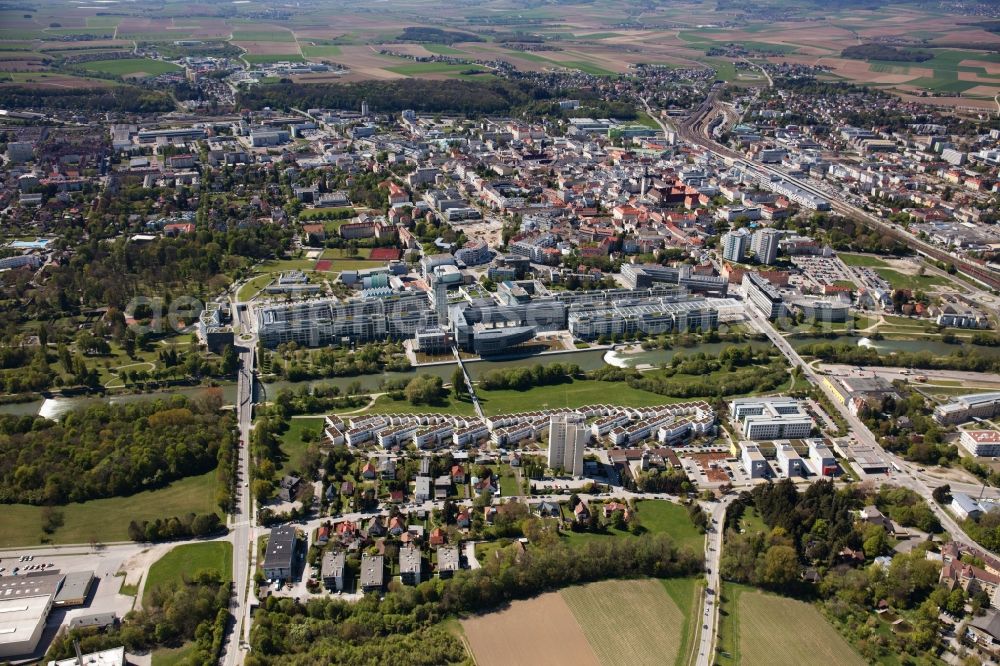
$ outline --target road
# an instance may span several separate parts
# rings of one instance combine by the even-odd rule
[[[932,497],[933,487],[945,484],[919,472],[918,467],[909,463],[881,447],[872,433],[856,415],[852,414],[833,391],[819,379],[817,372],[803,360],[788,342],[754,306],[750,305],[746,308],[749,320],[754,326],[764,333],[785,356],[793,367],[797,366],[801,368],[806,379],[823,392],[848,424],[852,439],[859,443],[870,447],[891,467],[895,466],[902,471],[892,476],[892,480],[899,485],[909,488],[921,496],[936,514],[945,530],[949,532],[954,540],[970,545],[976,544],[962,529],[949,513],[935,502]]]
[[[818,368],[822,371],[837,375],[874,376],[882,377],[890,381],[898,379],[913,382],[915,376],[920,375],[927,377],[927,384],[934,384],[937,380],[958,381],[965,383],[995,383],[1000,384],[1000,373],[992,373],[955,370],[918,369],[888,366],[863,366],[862,371],[857,370],[858,366],[854,365],[819,363]]]
[[[705,562],[707,574],[707,580],[701,621],[703,625],[700,635],[696,666],[711,666],[714,662],[715,646],[718,629],[719,610],[718,604],[721,582],[719,571],[725,528],[725,516],[730,504],[736,499],[736,495],[726,495],[721,501],[710,506],[709,515],[712,529],[707,533]]]
[[[255,345],[250,340],[238,348],[240,362],[237,391],[236,409],[240,439],[239,460],[233,513],[229,519],[233,544],[233,563],[234,593],[230,607],[234,622],[221,659],[223,664],[230,666],[244,662],[244,653],[241,648],[244,634],[249,632],[249,608],[251,556],[253,552],[254,534],[254,513],[248,485],[250,480],[249,459],[249,443],[254,399]]]

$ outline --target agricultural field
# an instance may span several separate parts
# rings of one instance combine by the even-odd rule
[[[845,8],[835,12],[805,4],[790,7],[788,21],[749,21],[737,10],[685,1],[643,9],[644,28],[624,26],[633,19],[634,6],[621,0],[562,8],[558,6],[523,8],[496,1],[476,8],[431,0],[403,0],[376,8],[320,5],[291,9],[289,18],[279,24],[251,17],[255,4],[237,4],[227,17],[183,17],[184,6],[169,4],[153,9],[116,6],[122,15],[99,16],[98,7],[69,7],[45,1],[33,13],[1,12],[0,45],[35,50],[41,43],[66,46],[85,43],[55,40],[72,36],[160,42],[182,39],[226,39],[246,50],[248,63],[261,64],[283,60],[320,59],[345,66],[346,72],[338,80],[457,77],[471,65],[407,61],[378,53],[382,48],[415,56],[438,55],[472,59],[502,59],[528,72],[565,68],[602,76],[627,73],[632,64],[644,62],[687,68],[714,67],[718,77],[742,86],[761,81],[759,74],[735,67],[736,55],[707,55],[708,50],[738,43],[749,58],[831,67],[831,77],[881,87],[902,97],[943,105],[994,109],[993,96],[1000,91],[1000,36],[977,25],[975,20],[942,14],[909,5],[876,9]],[[840,56],[845,47],[895,38],[934,55],[925,62],[864,61]],[[443,28],[481,36],[485,40],[444,44],[399,41],[404,28],[413,26],[416,16],[432,16]],[[544,38],[545,50],[527,51],[511,48],[495,37],[498,31],[525,32]]]
[[[747,586],[726,584],[723,589],[723,607],[719,637],[720,658],[716,662],[725,666],[731,664],[767,664],[771,666],[825,666],[829,664],[862,666],[866,662],[826,620],[814,606],[804,602],[763,592]]]
[[[145,58],[131,58],[125,59],[100,60],[87,62],[81,66],[88,71],[101,72],[126,77],[156,76],[167,73],[180,72],[181,68],[173,63]]]
[[[688,624],[691,617],[697,610],[695,599],[696,586],[692,580],[645,580],[603,581],[544,594],[530,600],[513,602],[506,610],[462,620],[461,625],[476,662],[480,666],[511,663],[565,665],[587,664],[604,666],[687,663],[689,640]],[[679,594],[683,608],[676,602]]]

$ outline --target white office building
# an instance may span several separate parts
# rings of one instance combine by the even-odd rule
[[[962,447],[968,451],[971,455],[979,457],[989,457],[1000,456],[1000,431],[992,430],[963,430],[959,441]]]
[[[741,443],[741,460],[744,468],[747,474],[751,479],[764,478],[769,477],[771,471],[769,466],[758,446],[750,443]]]
[[[830,448],[826,446],[822,439],[812,439],[808,441],[809,451],[809,461],[815,474],[826,477],[835,475],[838,471],[838,466],[835,458]]]
[[[743,276],[742,287],[746,297],[761,313],[769,319],[774,319],[783,315],[785,310],[782,296],[776,287],[757,273],[748,270]]]
[[[786,398],[742,398],[731,401],[730,405],[733,421],[740,427],[742,435],[747,439],[757,441],[764,441],[780,439],[797,439],[809,437],[814,424],[812,418],[807,414],[798,400]]]
[[[776,445],[776,461],[779,468],[786,477],[806,477],[806,470],[802,458],[794,448],[788,443]]]
[[[567,413],[551,415],[549,425],[549,435],[547,464],[550,469],[560,468],[574,476],[583,476],[583,459],[584,449],[590,438],[590,429],[586,426],[584,415],[575,413]]]

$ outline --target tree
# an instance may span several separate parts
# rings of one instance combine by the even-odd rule
[[[436,403],[442,397],[443,387],[443,380],[439,377],[428,375],[422,375],[412,379],[407,385],[404,390],[404,395],[411,404],[416,405],[428,405]]]
[[[758,566],[757,578],[760,584],[777,589],[783,589],[798,578],[799,568],[797,555],[794,547],[783,545],[776,545],[768,548]]]
[[[222,354],[221,371],[223,375],[232,375],[236,373],[239,363],[238,355],[232,345],[226,345]]]
[[[461,368],[456,367],[452,375],[452,390],[455,397],[458,398],[462,396],[467,392],[467,388],[465,382],[464,374]]]
[[[945,504],[951,501],[951,492],[949,483],[936,487],[932,492],[932,496],[935,502],[941,504]]]

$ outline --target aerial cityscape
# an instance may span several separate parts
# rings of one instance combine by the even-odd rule
[[[0,663],[68,666],[281,665],[774,666],[1000,664],[1000,4],[983,2],[536,0],[227,1],[119,0],[8,0],[0,10]]]

